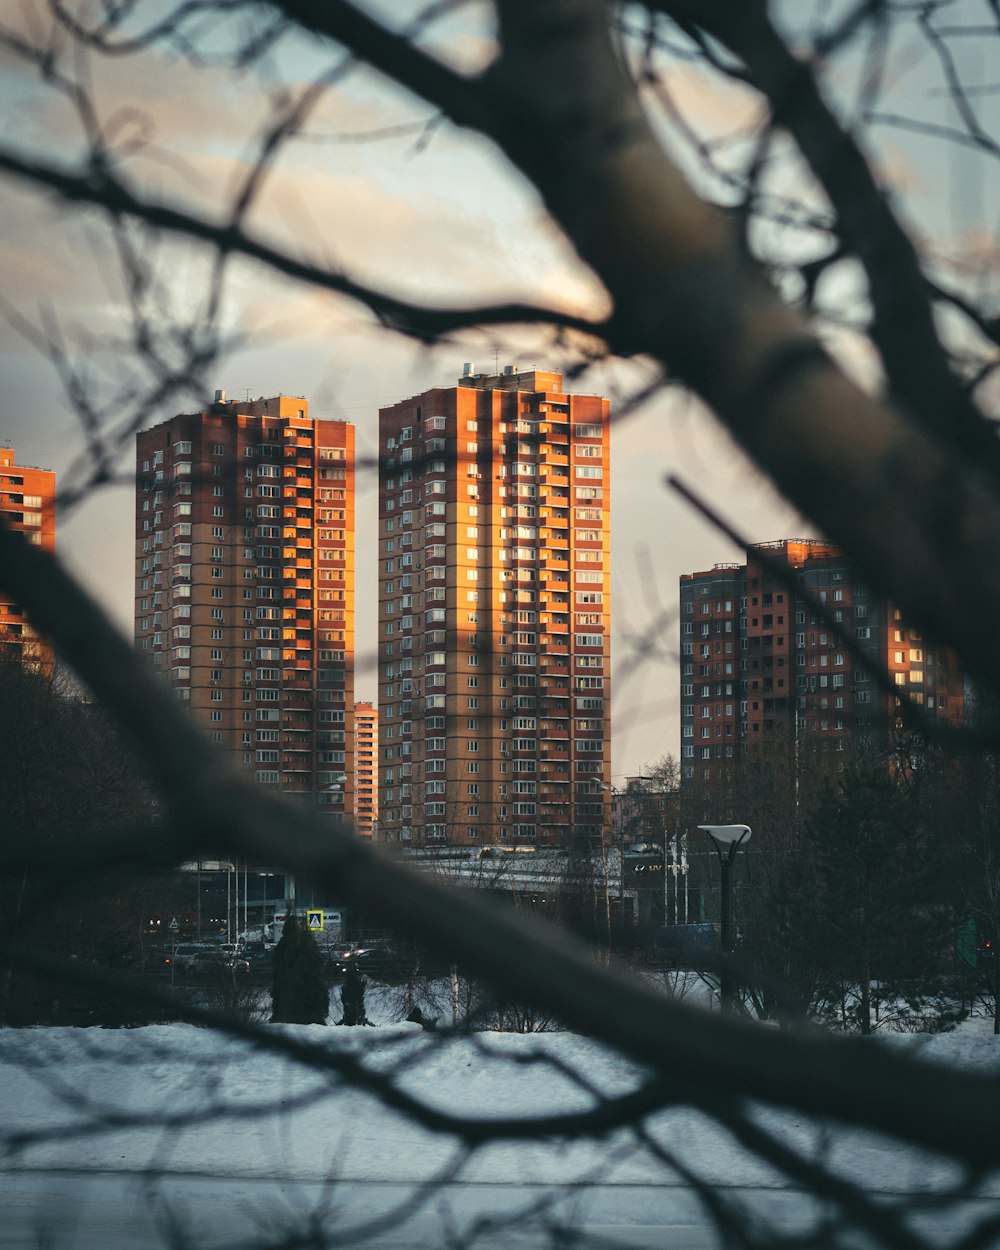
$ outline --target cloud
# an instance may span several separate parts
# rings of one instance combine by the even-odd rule
[[[308,137],[282,152],[249,219],[254,230],[300,256],[342,265],[360,280],[426,302],[534,300],[593,315],[605,310],[604,293],[548,219],[537,197],[484,142],[442,126],[419,148],[417,131],[376,138],[403,123],[427,121],[428,111],[366,72],[355,72],[331,90],[307,123]],[[225,321],[249,340],[219,364],[214,383],[233,394],[306,393],[314,416],[340,416],[356,421],[360,450],[373,452],[378,407],[438,384],[453,385],[465,359],[490,368],[495,361],[559,368],[565,354],[545,329],[471,332],[431,349],[381,331],[353,304],[236,260],[227,273]],[[678,575],[738,556],[664,488],[665,474],[676,469],[732,504],[731,516],[755,541],[782,536],[791,524],[768,488],[699,407],[667,391],[615,430],[612,449],[616,666],[660,605],[675,603]],[[123,121],[113,140],[121,153],[141,133],[146,139],[121,167],[139,188],[222,220],[248,167],[262,126],[274,107],[276,76],[195,69],[177,58],[152,54],[93,63],[95,94],[103,123]],[[0,187],[5,297],[27,314],[48,303],[68,325],[101,335],[126,330],[128,310],[105,219],[94,210],[66,209],[35,193]],[[131,618],[133,506],[130,490],[104,492],[73,518],[62,518],[59,541],[89,585],[125,623]],[[26,458],[47,459],[62,474],[82,444],[57,396],[50,368],[7,327],[0,326],[0,349],[16,386],[9,431]],[[615,770],[628,773],[675,746],[676,675],[667,635],[664,655],[616,696]],[[44,97],[27,75],[14,73],[4,98],[20,100],[24,141],[61,160],[77,141],[78,130],[64,103]],[[165,284],[163,312],[182,318],[194,316],[205,291],[205,262],[198,249],[170,240],[150,250],[150,259]],[[704,125],[721,130],[746,122],[749,97],[685,68],[671,83],[679,99]],[[362,478],[359,506],[358,654],[369,658],[374,636],[374,497],[371,473]],[[620,396],[641,385],[646,376],[640,365],[619,363],[588,372],[573,388]],[[275,55],[299,88],[337,54],[307,57],[293,48]],[[464,64],[490,55],[489,37],[471,26],[461,33]],[[370,675],[357,693],[375,694]]]

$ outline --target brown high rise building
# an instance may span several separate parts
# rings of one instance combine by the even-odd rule
[[[258,781],[290,793],[309,795],[325,810],[342,816],[353,812],[354,609],[354,427],[342,421],[310,420],[305,399],[283,396],[253,401],[227,401],[221,391],[207,412],[179,415],[138,435],[135,588],[135,642],[189,705],[217,743],[228,750]]]
[[[371,839],[376,831],[378,816],[378,712],[371,702],[362,701],[355,704],[354,715],[355,749],[354,819],[356,831],[360,837]]]
[[[779,784],[782,767],[788,780],[800,774],[804,759],[818,772],[837,772],[856,751],[885,756],[890,763],[899,744],[900,701],[873,680],[873,666],[889,674],[895,686],[929,717],[961,725],[965,712],[964,679],[951,652],[928,646],[919,632],[902,621],[900,611],[870,588],[864,575],[838,548],[817,540],[785,540],[749,548],[746,564],[727,564],[681,577],[681,761],[686,823],[745,819],[746,779],[737,768],[739,760],[756,760],[769,769],[769,790]],[[845,645],[845,635],[865,657],[866,664]],[[776,576],[775,561],[788,576]]]
[[[51,471],[35,467],[16,465],[13,448],[0,447],[0,515],[11,528],[22,532],[30,542],[52,551],[55,545],[55,474]],[[48,675],[52,674],[54,658],[52,644],[39,636],[26,618],[20,605],[7,596],[0,595],[0,653]]]
[[[609,403],[598,396],[566,394],[560,374],[507,368],[500,376],[476,376],[469,365],[458,386],[433,389],[380,411],[379,586],[380,834],[388,841],[414,845],[564,845],[575,839],[598,843],[606,833],[610,808],[610,612]]]

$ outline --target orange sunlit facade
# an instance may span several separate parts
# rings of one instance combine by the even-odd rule
[[[55,546],[55,473],[49,470],[16,464],[14,449],[0,446],[0,515],[11,528],[22,532],[30,542],[52,552]],[[38,635],[26,617],[20,604],[0,592],[0,653],[50,676],[55,662],[52,645]]]
[[[375,833],[378,817],[378,712],[370,700],[355,703],[354,716],[355,747],[354,752],[355,771],[354,790],[354,821],[357,834],[362,838],[371,839]]]
[[[380,410],[379,580],[380,837],[413,845],[564,845],[574,839],[597,843],[604,837],[610,811],[610,612],[609,403],[599,396],[567,394],[560,374],[508,367],[499,375],[479,375],[469,365],[457,386],[437,388]]]
[[[290,793],[309,795],[322,809],[341,816],[353,812],[354,620],[355,531],[354,426],[342,421],[311,420],[305,399],[286,396],[229,402],[220,391],[208,411],[177,416],[138,435],[135,578],[135,636],[137,649],[146,654],[206,727],[213,741],[228,750],[259,782]]]

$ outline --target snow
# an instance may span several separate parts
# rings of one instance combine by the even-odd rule
[[[188,1024],[128,1030],[38,1029],[0,1031],[0,1133],[6,1145],[5,1180],[47,1177],[193,1177],[340,1187],[340,1193],[368,1193],[371,1185],[414,1186],[456,1168],[449,1185],[512,1187],[510,1193],[535,1194],[547,1187],[584,1184],[648,1196],[683,1183],[659,1152],[708,1183],[772,1194],[787,1187],[783,1178],[737,1146],[725,1129],[684,1106],[660,1111],[646,1120],[654,1149],[627,1128],[596,1139],[492,1142],[465,1157],[452,1135],[421,1126],[337,1072],[303,1064],[276,1049]],[[581,1111],[640,1086],[644,1072],[611,1050],[589,1039],[568,1033],[451,1035],[404,1023],[378,1027],[264,1026],[264,1034],[278,1042],[305,1043],[316,1057],[340,1067],[358,1062],[375,1079],[391,1077],[398,1088],[439,1113],[490,1119]],[[958,1179],[954,1165],[860,1132],[806,1122],[796,1115],[760,1110],[756,1120],[801,1151],[874,1190],[929,1192]],[[971,1021],[950,1035],[901,1035],[871,1043],[920,1051],[931,1060],[1000,1073],[1000,1044],[987,1021]],[[46,1209],[44,1185],[26,1215]],[[93,1244],[119,1245],[106,1235]]]

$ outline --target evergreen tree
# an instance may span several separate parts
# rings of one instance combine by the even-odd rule
[[[937,996],[953,942],[953,914],[931,853],[929,830],[904,778],[891,777],[884,767],[854,767],[843,774],[836,788],[827,784],[807,825],[806,838],[816,862],[815,925],[823,962],[840,992],[843,1019],[868,1034],[877,1026],[880,1002],[903,1002],[917,1011]]]
[[[338,1024],[350,1026],[369,1025],[365,1010],[365,992],[367,981],[354,964],[350,963],[341,989],[342,1017]]]
[[[329,992],[325,982],[322,956],[311,933],[302,926],[295,914],[290,914],[285,921],[282,936],[275,950],[272,986],[272,1023],[325,1024],[329,1008]]]

